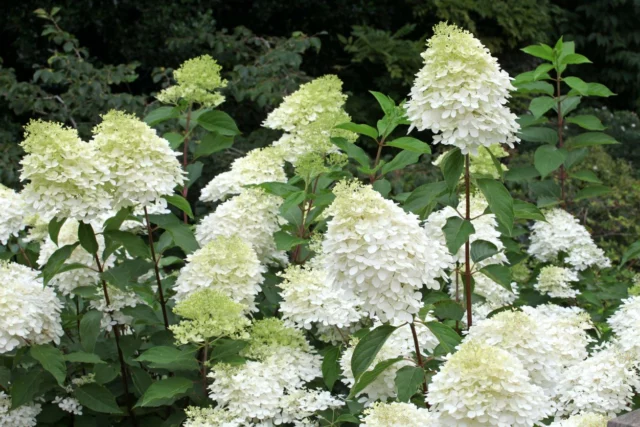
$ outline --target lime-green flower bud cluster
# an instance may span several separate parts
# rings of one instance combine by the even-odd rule
[[[204,55],[185,61],[174,73],[174,77],[177,83],[176,85],[168,87],[157,95],[157,99],[163,103],[172,104],[178,104],[181,99],[189,103],[195,103],[200,104],[205,107],[213,108],[223,103],[226,98],[216,90],[226,87],[227,83],[221,76],[221,71],[222,67],[209,55]]]

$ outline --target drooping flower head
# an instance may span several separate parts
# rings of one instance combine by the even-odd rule
[[[271,146],[270,147],[260,148],[249,151],[245,156],[237,159],[232,163],[231,170],[222,173],[214,177],[201,192],[200,200],[212,202],[223,200],[230,195],[240,194],[245,191],[244,186],[261,184],[267,182],[286,182],[287,178],[284,169],[284,161],[282,157],[282,149]]]
[[[362,300],[362,310],[385,321],[409,322],[422,306],[420,289],[425,285],[429,288],[440,288],[436,278],[445,278],[444,270],[451,266],[452,258],[445,247],[437,241],[429,239],[421,230],[417,216],[406,212],[390,200],[386,200],[370,186],[364,186],[356,182],[339,182],[334,189],[335,199],[325,212],[331,219],[327,225],[327,232],[322,246],[324,266],[330,280],[335,280],[337,285]]]
[[[13,262],[0,261],[0,313],[0,354],[5,353],[26,345],[54,343],[59,344],[63,331],[61,324],[61,315],[62,305],[52,288],[43,286],[42,279],[38,277],[38,271]]]
[[[253,311],[255,307],[254,297],[259,293],[263,278],[262,274],[267,270],[261,265],[255,252],[250,245],[237,236],[228,238],[222,236],[213,240],[187,257],[187,265],[183,267],[177,280],[175,288],[176,293],[175,297],[176,301],[185,300],[191,293],[204,288],[215,289],[233,300],[246,306]]]
[[[533,384],[524,367],[518,358],[507,351],[481,342],[469,342],[460,346],[458,351],[449,356],[440,370],[432,379],[427,400],[432,406],[431,411],[439,425],[499,426],[532,427],[550,414],[550,402],[540,387]]]
[[[27,155],[22,160],[21,180],[28,181],[21,194],[27,209],[41,216],[46,222],[54,217],[63,218],[71,218],[86,222],[111,209],[111,201],[104,184],[110,180],[110,172],[103,158],[96,153],[96,146],[83,142],[78,136],[77,131],[57,123],[33,120],[25,128],[25,139],[21,144]]]
[[[29,214],[26,210],[25,204],[20,194],[16,193],[15,191],[0,184],[0,204],[3,208],[2,216],[0,214],[0,244],[6,244],[12,236],[18,236],[18,233],[27,226],[26,220]]]
[[[575,298],[580,292],[580,291],[571,287],[571,282],[576,282],[579,280],[577,274],[573,271],[567,268],[552,266],[544,266],[541,270],[534,288],[543,294],[547,294],[553,298]]]
[[[256,187],[246,189],[241,193],[218,206],[216,210],[205,217],[196,228],[195,237],[202,247],[219,236],[229,237],[234,236],[239,236],[254,249],[261,262],[286,264],[287,260],[286,253],[277,250],[273,234],[280,230],[281,225],[287,221],[280,215],[279,208],[283,201],[281,197],[266,193],[263,189]]]
[[[540,261],[547,262],[557,260],[560,254],[564,253],[569,256],[563,261],[579,271],[592,266],[603,268],[609,267],[611,263],[602,250],[597,247],[586,228],[580,224],[578,220],[569,213],[559,208],[554,208],[544,213],[547,221],[537,221],[532,225],[528,253]]]
[[[515,90],[510,81],[509,75],[502,70],[487,48],[469,32],[445,23],[440,23],[434,27],[434,36],[427,41],[427,50],[422,54],[424,65],[417,75],[410,94],[410,99],[406,104],[407,115],[413,126],[419,130],[429,129],[435,133],[434,142],[459,147],[463,154],[477,154],[479,146],[489,147],[494,144],[506,144],[512,147],[519,140],[515,135],[519,128],[516,118],[505,105],[510,95],[510,91]]]
[[[246,307],[233,301],[227,296],[216,290],[209,288],[204,288],[191,294],[185,299],[177,303],[173,310],[174,313],[184,318],[178,325],[171,325],[170,328],[179,344],[207,342],[210,338],[228,337],[238,339],[249,338],[245,330],[251,323],[245,315]]]
[[[377,402],[370,407],[365,409],[361,427],[395,427],[400,426],[431,427],[436,425],[427,409],[418,407],[410,403],[394,402],[389,403]]]
[[[629,355],[634,356],[640,360],[640,296],[634,296],[623,300],[621,305],[617,310],[607,321],[615,334],[617,345]]]
[[[224,102],[225,97],[216,90],[226,87],[227,81],[221,78],[221,73],[222,67],[209,55],[203,55],[185,61],[173,74],[177,84],[169,87],[160,92],[157,96],[158,100],[164,103],[173,104],[177,104],[181,99],[189,103],[194,103],[201,104],[203,107],[214,108]]]
[[[113,199],[111,208],[116,211],[123,207],[152,205],[163,196],[173,194],[176,186],[184,184],[185,174],[176,158],[178,154],[170,148],[168,141],[158,136],[156,131],[133,115],[114,110],[102,116],[103,121],[93,129],[93,143],[99,152],[99,161],[108,166],[111,172],[111,190]]]

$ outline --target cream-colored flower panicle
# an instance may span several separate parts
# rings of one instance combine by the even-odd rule
[[[251,310],[255,309],[254,297],[260,292],[260,285],[263,280],[263,273],[267,271],[261,264],[255,252],[250,245],[237,236],[228,238],[222,236],[213,240],[187,257],[188,264],[183,267],[177,280],[175,288],[176,294],[174,298],[179,302],[187,298],[191,293],[204,288],[210,288],[218,291],[235,301],[246,306]]]
[[[184,319],[177,325],[171,325],[170,328],[179,344],[208,342],[213,338],[228,337],[239,339],[249,338],[246,329],[251,323],[245,315],[246,307],[233,301],[227,296],[216,290],[209,288],[204,288],[191,294],[185,299],[177,303],[172,311]]]
[[[213,178],[201,192],[200,200],[204,201],[213,202],[224,199],[231,195],[239,194],[246,190],[244,186],[261,184],[267,182],[286,182],[287,178],[284,169],[284,162],[282,149],[271,146],[272,147],[260,148],[249,151],[245,156],[237,159],[233,162],[230,170],[222,173]]]
[[[562,252],[569,256],[563,261],[578,271],[594,266],[601,268],[610,267],[611,262],[605,255],[603,250],[597,247],[586,228],[574,217],[569,213],[559,208],[554,208],[544,213],[546,221],[536,221],[531,228],[530,245],[527,252],[541,262],[556,261]]]
[[[82,141],[78,136],[77,131],[57,123],[36,120],[29,123],[25,128],[25,139],[21,144],[27,155],[22,160],[21,180],[28,181],[21,194],[26,207],[30,211],[37,214],[46,222],[54,217],[63,218],[72,218],[86,223],[112,208],[110,195],[105,187],[106,183],[112,179],[105,159],[98,155],[94,145]]]
[[[173,194],[176,187],[184,183],[185,175],[176,157],[178,154],[170,148],[168,141],[158,136],[155,130],[134,116],[123,112],[113,110],[102,116],[103,121],[93,129],[94,136],[93,143],[99,152],[99,161],[109,166],[111,173],[112,210],[118,210],[123,207],[136,206],[150,206],[163,196]]]
[[[458,351],[449,356],[440,370],[432,379],[427,400],[432,407],[432,413],[439,426],[495,426],[532,427],[551,414],[551,404],[541,388],[533,384],[524,367],[517,357],[504,350],[479,342],[471,342],[462,344]]]
[[[434,36],[427,41],[427,50],[422,54],[424,65],[417,75],[410,93],[410,99],[406,104],[407,116],[411,123],[411,127],[420,130],[428,129],[435,133],[434,142],[459,147],[463,154],[477,154],[479,146],[489,147],[494,144],[506,144],[512,147],[519,140],[515,135],[519,128],[515,115],[510,112],[506,105],[511,91],[515,90],[507,73],[501,69],[496,59],[492,57],[488,49],[470,33],[452,25],[441,23],[434,27]]]
[[[553,298],[575,298],[581,291],[572,288],[571,282],[577,282],[579,279],[575,272],[566,268],[554,266],[544,266],[541,270],[534,288],[543,294],[547,294]]]
[[[196,103],[209,108],[213,108],[224,102],[225,97],[218,92],[219,89],[226,87],[227,81],[222,79],[221,74],[222,67],[209,55],[203,55],[185,61],[173,74],[177,84],[166,88],[157,95],[157,99],[163,103],[176,104],[181,100],[191,103]]]
[[[202,247],[219,236],[230,237],[236,235],[252,246],[261,262],[280,264],[287,264],[287,254],[283,251],[278,251],[273,236],[286,221],[280,214],[279,208],[283,201],[281,197],[269,194],[260,188],[248,188],[240,194],[219,205],[215,211],[204,217],[196,228],[195,235],[198,242]]]
[[[14,349],[28,345],[54,343],[59,344],[63,331],[61,324],[61,315],[62,305],[52,288],[44,286],[38,271],[16,263],[0,261],[0,325],[0,354],[12,351]]]
[[[424,408],[420,408],[410,403],[393,402],[389,403],[376,402],[369,408],[364,411],[361,427],[397,427],[401,426],[424,427],[432,427],[436,425],[428,410]]]
[[[27,226],[27,217],[31,214],[25,210],[25,204],[21,195],[15,192],[15,191],[0,184],[0,204],[4,210],[0,216],[0,244],[5,245],[12,236],[18,236],[18,233]]]
[[[618,346],[628,354],[640,360],[640,296],[634,296],[623,300],[621,305],[617,310],[607,321],[615,334],[615,338]]]
[[[385,321],[400,322],[412,321],[413,315],[417,314],[422,306],[420,291],[424,285],[432,289],[440,288],[438,278],[446,279],[445,270],[451,267],[453,260],[444,246],[437,241],[429,239],[421,230],[417,216],[406,212],[392,201],[385,199],[369,185],[364,186],[356,182],[342,182],[337,184],[333,191],[336,197],[325,213],[333,218],[327,223],[327,231],[322,246],[324,268],[330,280],[335,280],[336,284],[362,301],[362,310]]]
[[[555,422],[549,425],[551,427],[607,427],[608,422],[611,418],[600,414],[590,413],[582,413],[580,414],[574,415],[565,420]]]

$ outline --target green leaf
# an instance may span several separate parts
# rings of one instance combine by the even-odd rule
[[[391,184],[388,180],[384,179],[379,179],[374,182],[372,186],[374,190],[378,191],[382,196],[386,198],[389,194],[391,190]]]
[[[82,347],[86,352],[90,353],[94,352],[96,342],[100,333],[101,329],[100,325],[102,317],[102,313],[96,310],[85,313],[80,322],[80,338]]]
[[[228,114],[218,110],[212,110],[204,113],[198,116],[197,121],[204,129],[217,133],[224,136],[233,136],[241,134],[234,120]]]
[[[511,270],[507,266],[496,264],[492,264],[481,269],[480,272],[498,284],[506,289],[510,292],[513,292],[511,286]]]
[[[280,231],[274,233],[274,238],[276,245],[276,249],[281,250],[288,251],[293,247],[301,244],[305,244],[308,240],[295,236],[294,236],[285,231]]]
[[[112,285],[122,290],[126,290],[130,284],[137,283],[139,277],[150,271],[153,266],[152,262],[140,259],[128,259],[105,271],[101,274],[102,278]]]
[[[412,137],[401,137],[394,140],[386,142],[385,145],[396,147],[401,149],[418,153],[422,154],[426,154],[431,153],[431,149],[428,144],[417,139]]]
[[[497,171],[501,181],[504,181],[504,172],[503,167],[500,161],[493,153],[488,147],[481,147],[486,151],[484,152],[488,153],[492,160],[492,162]]]
[[[385,95],[379,92],[373,91],[369,91],[376,99],[385,115],[391,115],[395,110],[395,103],[392,99]]]
[[[558,140],[557,131],[549,128],[543,127],[527,127],[529,128],[521,129],[518,133],[518,135],[522,140],[532,142],[542,142],[552,144],[556,144]]]
[[[545,44],[541,44],[537,45],[533,45],[526,47],[520,50],[526,53],[533,56],[550,61],[554,61],[554,56],[553,49],[549,46]]]
[[[119,230],[122,224],[131,214],[132,210],[128,207],[129,208],[123,208],[118,211],[114,216],[106,220],[104,224],[103,231],[108,231]]]
[[[49,258],[42,271],[42,275],[45,286],[61,268],[65,261],[68,259],[79,244],[78,242],[73,244],[64,246],[56,250]]]
[[[361,376],[356,377],[357,379],[348,396],[347,399],[350,399],[354,397],[363,390],[370,384],[383,372],[388,368],[394,364],[405,359],[403,357],[399,357],[394,359],[389,359],[379,362],[372,370],[364,372]]]
[[[576,64],[591,63],[591,61],[583,55],[579,54],[572,53],[562,57],[560,61],[561,63],[569,65],[570,64]]]
[[[435,308],[434,311],[435,316],[440,319],[448,319],[458,321],[461,319],[465,312],[465,310],[460,303],[457,302],[450,299],[446,300],[440,301],[434,303]]]
[[[438,340],[440,344],[446,353],[452,353],[455,351],[455,347],[461,343],[461,337],[450,327],[444,324],[434,321],[426,322],[425,324]]]
[[[35,345],[30,347],[30,354],[35,359],[43,366],[43,368],[52,374],[60,386],[63,387],[65,382],[67,372],[66,365],[63,354],[59,349],[49,344],[45,344],[41,345]]]
[[[331,391],[336,381],[339,379],[341,370],[339,365],[340,351],[340,347],[332,347],[325,353],[324,358],[322,364],[322,373],[325,384],[330,392]]]
[[[151,222],[156,224],[161,228],[169,232],[175,244],[181,248],[187,255],[193,252],[199,248],[199,246],[191,229],[189,226],[180,221],[172,213],[167,215],[150,215]]]
[[[534,205],[520,200],[514,200],[514,210],[515,218],[524,219],[529,219],[539,221],[545,221],[545,218],[541,211]]]
[[[211,353],[211,357],[215,360],[223,360],[231,356],[237,356],[243,348],[244,348],[249,344],[245,341],[237,340],[232,340],[228,339],[226,340],[219,340],[216,344]]]
[[[155,407],[169,405],[189,391],[193,386],[193,382],[187,378],[177,377],[171,377],[152,383],[144,394],[138,401],[134,407]]]
[[[499,249],[492,243],[488,241],[482,240],[477,240],[472,242],[470,246],[470,254],[472,259],[475,264],[497,254]]]
[[[600,131],[605,129],[599,118],[593,115],[575,115],[577,116],[567,117],[566,122],[575,124],[585,129],[595,131]]]
[[[574,198],[574,201],[578,201],[589,198],[602,196],[611,193],[612,189],[608,187],[601,185],[592,185],[584,188],[579,191]]]
[[[184,135],[174,132],[168,132],[163,135],[163,138],[167,140],[169,142],[169,146],[174,150],[178,148],[183,143],[184,139]]]
[[[562,117],[565,117],[571,112],[577,108],[581,101],[581,96],[568,96],[563,99],[560,104],[561,106]],[[557,107],[553,109],[557,111]]]
[[[588,83],[587,95],[591,96],[606,97],[612,96],[616,95],[604,85],[597,83]]]
[[[637,258],[640,258],[640,240],[639,240],[630,245],[624,253],[620,261],[620,264],[618,268],[620,268],[626,264],[629,260]]]
[[[435,200],[447,191],[447,187],[446,182],[442,181],[436,182],[425,184],[418,187],[408,196],[403,206],[404,209],[419,215],[424,218],[429,215],[429,214],[435,206]]]
[[[553,96],[555,91],[554,87],[550,83],[542,81],[533,81],[533,82],[518,84],[517,87],[518,92],[527,94],[542,93]],[[539,77],[545,78],[549,78],[548,74],[545,74]]]
[[[533,77],[534,80],[537,80],[545,75],[550,71],[553,69],[553,65],[548,63],[544,63],[540,65],[534,70]],[[553,94],[553,89],[552,92]]]
[[[81,352],[75,352],[68,354],[64,355],[64,360],[69,362],[76,363],[99,364],[104,364],[105,362],[101,360],[99,356],[93,353]]]
[[[562,148],[558,148],[553,145],[544,145],[537,148],[534,157],[534,162],[535,168],[539,171],[542,179],[560,167],[564,162],[567,156],[567,151]]]
[[[529,181],[541,175],[534,166],[525,166],[523,167],[514,167],[509,169],[505,174],[505,181]]]
[[[616,144],[620,143],[611,136],[602,132],[586,132],[570,138],[567,142],[567,146],[572,149],[590,146],[601,145],[609,145]]]
[[[63,226],[66,221],[67,218],[57,219],[59,218],[54,218],[49,222],[48,227],[48,232],[51,239],[57,246],[58,244],[58,238],[61,227]]]
[[[93,255],[97,253],[99,247],[96,239],[95,234],[91,225],[83,222],[80,222],[78,226],[78,236],[80,244],[87,252]]]
[[[285,198],[291,193],[300,191],[300,188],[296,187],[296,186],[285,183],[277,182],[265,182],[256,186],[264,189],[268,193],[280,196]]]
[[[281,212],[286,212],[293,207],[302,204],[305,200],[307,195],[304,190],[300,190],[295,192],[288,195],[280,207]]]
[[[111,240],[117,242],[124,247],[131,256],[149,259],[151,258],[150,252],[148,247],[139,235],[137,235],[130,232],[116,230],[103,233],[106,241],[110,241]]]
[[[147,350],[135,360],[139,362],[148,362],[150,368],[157,369],[166,369],[172,371],[178,371],[182,370],[189,371],[199,371],[199,366],[196,357],[193,351],[182,351],[174,347],[164,346],[157,346]]]
[[[201,175],[204,164],[201,162],[197,161],[186,166],[187,177],[186,184],[187,188],[190,188],[198,179]]]
[[[463,171],[465,160],[459,148],[455,148],[447,152],[442,159],[440,165],[445,180],[449,189],[454,190],[457,186]]]
[[[177,108],[167,106],[163,106],[155,109],[148,114],[143,120],[150,126],[154,126],[164,121],[174,118],[178,118],[179,112]]]
[[[212,132],[205,135],[197,145],[194,154],[194,159],[204,156],[208,156],[214,153],[230,148],[234,142],[234,138],[231,136],[226,136],[216,132]]]
[[[397,400],[400,402],[409,402],[410,398],[415,394],[424,380],[424,371],[421,367],[413,366],[404,366],[397,371],[395,379],[395,383],[397,392]]]
[[[509,192],[501,182],[491,179],[477,179],[477,185],[487,200],[491,212],[494,213],[499,224],[503,226],[507,231],[508,235],[512,235],[514,218],[513,200]]]
[[[379,136],[378,131],[374,128],[368,125],[364,124],[358,124],[350,122],[346,122],[335,126],[334,128],[347,130],[355,133],[365,135],[377,140],[378,136]]]
[[[602,184],[602,182],[596,175],[593,171],[587,170],[581,170],[583,171],[578,171],[570,173],[569,174],[570,177],[581,180],[587,182],[599,184]]]
[[[589,152],[589,149],[585,147],[582,148],[574,149],[568,152],[567,160],[566,158],[565,163],[565,168],[569,169],[580,162],[585,159]]]
[[[82,405],[96,412],[122,415],[123,413],[118,406],[114,396],[108,389],[103,386],[96,383],[90,383],[81,386],[75,390],[75,396]]]
[[[608,96],[616,95],[605,86],[598,83],[588,83],[577,77],[566,77],[562,79],[569,86],[573,89],[570,93],[575,92],[580,95],[587,96],[610,97]]]
[[[187,214],[188,217],[193,219],[194,217],[191,207],[189,203],[185,198],[180,195],[173,194],[175,195],[164,195],[163,198],[170,204],[176,207]]]
[[[475,233],[475,229],[471,222],[456,216],[448,218],[443,230],[445,236],[448,249],[453,254],[457,253],[461,246],[468,240],[471,235]]]
[[[339,148],[348,155],[348,157],[352,158],[358,162],[362,166],[367,168],[370,164],[370,158],[363,149],[353,143],[349,142],[347,139],[340,137],[331,138],[331,142]]]
[[[381,170],[382,175],[384,175],[395,170],[402,169],[409,165],[417,163],[421,154],[410,151],[404,150],[399,153],[390,161],[383,166]]]
[[[534,117],[538,118],[542,116],[556,105],[556,101],[553,98],[544,96],[546,97],[539,97],[532,99],[529,106],[529,110],[533,113]]]
[[[133,366],[128,367],[130,373],[133,384],[138,395],[143,395],[149,387],[153,382],[153,381],[149,373],[148,373],[143,369],[139,367]]]
[[[358,343],[355,348],[351,361],[352,372],[356,380],[367,370],[375,358],[378,352],[392,333],[396,330],[396,327],[387,324],[383,324],[367,333]]]
[[[39,369],[31,369],[27,372],[19,375],[12,381],[11,390],[12,410],[23,405],[23,404],[30,403],[34,400],[34,398],[41,394],[40,389],[46,378],[44,373],[45,372],[38,368]]]

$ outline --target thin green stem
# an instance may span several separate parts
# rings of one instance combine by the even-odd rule
[[[190,132],[190,127],[192,108],[192,104],[190,104],[187,111],[185,129],[185,135],[183,143],[183,168],[186,172],[189,164],[188,155],[188,151]],[[188,183],[185,184],[182,190],[182,196],[187,200],[188,190]],[[183,212],[183,222],[188,225],[188,216],[186,212]]]

